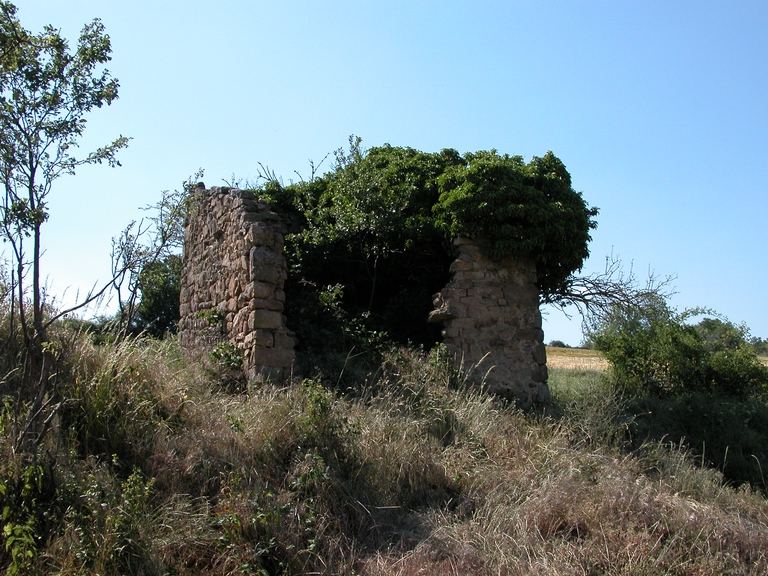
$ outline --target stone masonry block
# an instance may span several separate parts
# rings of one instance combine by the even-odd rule
[[[274,332],[274,347],[284,349],[293,350],[295,344],[295,340],[285,332],[281,331]]]
[[[468,239],[458,239],[453,242],[460,254],[451,266],[452,280],[433,299],[434,310],[430,317],[444,322],[443,343],[461,356],[465,365],[480,362],[484,352],[493,351],[492,357],[485,358],[481,365],[494,368],[486,374],[477,368],[470,377],[478,383],[485,378],[488,389],[516,399],[525,407],[537,400],[546,401],[549,397],[546,381],[546,356],[541,328],[535,262],[524,259],[510,259],[498,262],[488,260],[483,254],[480,242]],[[459,318],[451,318],[443,312],[450,307],[462,308]]]
[[[270,310],[279,312],[283,311],[284,307],[283,303],[277,300],[273,299],[253,299],[250,303],[252,309],[259,310]]]
[[[281,328],[283,324],[282,318],[282,314],[279,312],[268,310],[254,310],[249,317],[249,327],[252,329],[260,329],[275,330]]]
[[[268,282],[272,284],[277,284],[285,279],[283,270],[285,266],[284,257],[267,247],[262,246],[253,248],[250,255],[251,263],[251,279],[254,281]]]
[[[253,350],[252,362],[256,366],[290,367],[295,359],[294,351],[281,348],[257,348]]]
[[[250,225],[246,238],[249,243],[254,246],[263,246],[272,247],[275,242],[275,232],[264,222],[257,222]]]

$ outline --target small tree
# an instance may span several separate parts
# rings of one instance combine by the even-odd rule
[[[110,60],[111,46],[100,20],[95,20],[83,28],[75,52],[71,54],[66,40],[52,26],[46,26],[42,33],[34,36],[21,27],[15,17],[16,8],[10,2],[0,2],[3,29],[9,31],[1,38],[3,59],[0,74],[0,165],[5,192],[2,210],[4,236],[11,244],[17,270],[16,277],[19,305],[23,306],[27,264],[32,267],[33,330],[28,333],[38,346],[45,341],[45,327],[40,279],[41,227],[48,217],[46,200],[56,179],[63,174],[73,174],[79,165],[107,162],[111,166],[117,165],[116,152],[127,145],[128,139],[121,136],[108,145],[78,159],[71,154],[86,126],[85,115],[95,107],[111,103],[118,95],[118,82],[105,70],[98,73],[97,66]],[[25,244],[26,238],[31,238],[32,246],[30,255]]]
[[[155,337],[161,337],[167,333],[176,334],[179,315],[181,264],[181,256],[170,254],[162,259],[154,261],[143,267],[138,277],[138,287],[141,293],[141,298],[137,307],[134,322],[134,328],[138,331],[145,331]]]
[[[184,181],[180,190],[162,191],[162,200],[143,209],[154,213],[144,220],[131,222],[117,238],[113,238],[112,263],[113,278],[111,284],[117,298],[118,309],[113,327],[117,335],[122,338],[131,331],[147,329],[150,334],[161,336],[167,331],[175,332],[175,324],[179,317],[179,305],[181,262],[180,254],[184,239],[184,224],[190,209],[195,200],[195,190],[205,185],[200,181],[204,172],[200,168],[194,175]]]
[[[4,190],[0,206],[0,218],[3,238],[10,246],[14,267],[13,284],[21,329],[27,352],[27,375],[40,379],[33,411],[40,407],[46,388],[49,366],[46,349],[48,327],[53,319],[47,318],[41,282],[41,228],[48,218],[47,199],[55,180],[65,174],[74,174],[77,166],[105,162],[112,166],[119,165],[115,154],[129,143],[123,135],[107,145],[82,157],[73,154],[86,125],[86,115],[95,108],[110,104],[118,97],[118,82],[99,66],[110,60],[111,44],[100,21],[96,19],[83,28],[74,51],[70,51],[68,43],[55,28],[47,25],[40,34],[32,34],[19,25],[14,4],[0,0],[0,176]],[[31,315],[26,309],[31,299]]]

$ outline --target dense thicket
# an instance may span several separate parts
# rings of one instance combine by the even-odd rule
[[[136,310],[132,328],[137,332],[145,331],[156,337],[161,337],[167,333],[175,334],[180,316],[179,311],[182,260],[180,256],[170,255],[154,261],[143,267],[138,279],[138,286],[141,292],[141,300]]]
[[[499,155],[495,150],[461,154],[449,148],[433,154],[387,145],[362,151],[354,139],[349,153],[337,153],[336,167],[322,177],[284,187],[274,180],[258,193],[266,196],[273,206],[301,223],[301,230],[286,238],[290,273],[286,289],[289,323],[305,348],[328,347],[333,341],[342,348],[361,347],[382,333],[399,343],[411,342],[429,347],[439,339],[438,328],[425,323],[432,306],[431,296],[449,281],[448,269],[453,256],[451,239],[458,236],[483,239],[486,255],[493,259],[524,256],[536,259],[542,298],[547,299],[559,292],[588,255],[587,245],[597,210],[588,207],[581,195],[573,190],[566,167],[551,152],[526,164],[519,156]]]
[[[449,280],[448,270],[452,257],[449,241],[432,215],[432,208],[439,197],[437,178],[450,163],[457,161],[457,153],[426,154],[412,149],[383,146],[364,154],[355,146],[348,155],[338,155],[337,168],[320,179],[283,188],[273,182],[264,192],[276,200],[277,207],[294,211],[302,219],[303,231],[288,236],[286,250],[290,271],[286,293],[290,326],[299,332],[302,342],[311,347],[335,345],[348,349],[353,345],[361,346],[375,333],[385,333],[396,341],[431,345],[439,338],[439,330],[425,322],[431,306],[431,296]]]

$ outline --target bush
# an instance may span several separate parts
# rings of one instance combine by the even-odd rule
[[[758,337],[750,339],[750,343],[753,347],[756,353],[761,356],[768,356],[768,340],[762,339]]]
[[[290,212],[303,223],[303,230],[285,238],[289,277],[285,288],[288,322],[297,333],[301,352],[315,347],[319,342],[326,351],[345,355],[354,347],[359,354],[363,343],[349,337],[351,332],[386,333],[396,342],[422,344],[430,348],[440,337],[440,328],[425,321],[432,308],[432,296],[450,280],[449,267],[453,257],[449,240],[433,218],[432,209],[438,198],[437,178],[450,162],[456,162],[456,153],[428,154],[410,148],[380,147],[363,153],[354,141],[348,155],[337,153],[337,167],[322,178],[282,188],[276,183],[268,184],[263,193],[277,209]],[[330,324],[316,323],[308,325],[306,314],[330,320]],[[339,296],[332,302],[328,301],[328,293]]]
[[[727,481],[737,485],[748,483],[764,491],[768,489],[764,472],[768,469],[768,405],[761,398],[740,398],[709,393],[693,393],[685,396],[660,399],[656,397],[635,398],[627,402],[627,411],[633,415],[630,447],[637,449],[644,443],[650,441],[665,442],[684,447],[695,457],[698,464],[720,470]]]
[[[494,150],[466,154],[461,160],[448,167],[439,178],[440,199],[435,211],[442,226],[454,237],[487,238],[486,254],[493,259],[528,256],[536,260],[539,290],[545,300],[565,290],[567,279],[580,268],[588,254],[589,230],[596,228],[597,208],[589,208],[580,194],[572,189],[570,176],[562,162],[550,152],[525,164],[521,156],[500,155]]]
[[[179,307],[181,280],[181,270],[182,260],[180,256],[171,255],[161,260],[155,261],[143,268],[139,276],[139,288],[141,292],[141,299],[136,311],[134,322],[136,331],[145,331],[155,337],[161,337],[167,333],[175,334],[180,316]]]
[[[712,392],[733,396],[744,396],[768,389],[768,369],[759,360],[753,348],[749,345],[747,328],[736,326],[730,322],[706,318],[697,325],[689,325],[686,320],[702,312],[697,309],[678,313],[662,298],[651,298],[644,302],[632,305],[617,304],[589,334],[589,338],[611,363],[617,380],[630,391],[663,395],[676,395],[692,392]]]

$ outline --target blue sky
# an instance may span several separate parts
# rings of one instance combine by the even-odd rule
[[[309,159],[317,162],[356,133],[368,147],[387,143],[430,151],[451,147],[463,152],[491,148],[528,158],[552,150],[568,166],[575,188],[600,212],[584,273],[602,270],[607,254],[616,254],[642,278],[649,270],[661,276],[676,275],[673,304],[678,307],[707,306],[752,329],[752,335],[768,337],[768,241],[768,6],[765,2],[423,1],[147,1],[17,0],[20,22],[34,32],[51,23],[74,43],[82,24],[101,17],[112,40],[113,60],[108,67],[121,84],[119,101],[93,114],[81,146],[84,154],[122,134],[133,138],[119,168],[88,167],[56,184],[50,197],[51,218],[44,228],[44,265],[51,292],[67,301],[109,275],[110,240],[165,190],[174,188],[202,166],[206,185],[221,185],[232,176],[254,178],[260,161],[286,180],[309,175]],[[580,322],[550,311],[545,317],[545,340],[559,339],[575,345],[581,340]]]

